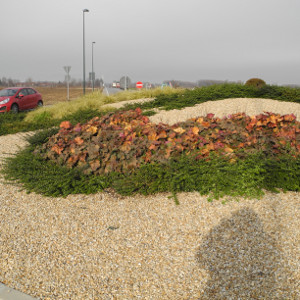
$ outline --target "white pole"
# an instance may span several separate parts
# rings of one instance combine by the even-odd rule
[[[93,47],[95,43],[96,42],[92,42],[92,91],[94,91],[95,80],[94,71],[94,66],[93,55],[94,55],[93,51]]]
[[[85,75],[85,14],[84,14],[85,12],[89,12],[89,10],[87,9],[83,9],[83,93],[85,95],[86,88]]]
[[[69,87],[70,75],[69,75],[71,68],[71,66],[64,66],[64,69],[67,74],[66,76],[67,86],[67,100],[71,100],[69,98]]]
[[[69,101],[70,100],[69,95],[69,75],[66,76],[68,76],[67,79],[67,100]]]

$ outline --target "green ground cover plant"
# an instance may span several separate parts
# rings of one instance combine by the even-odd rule
[[[265,85],[258,89],[254,86],[251,86],[239,84],[222,84],[220,85],[214,85],[205,87],[197,88],[193,90],[185,90],[179,93],[167,95],[159,95],[152,101],[140,105],[138,104],[129,104],[125,106],[125,109],[134,109],[138,107],[145,109],[149,109],[158,108],[166,110],[176,109],[180,109],[209,101],[221,100],[231,98],[261,98],[270,99],[300,103],[300,88],[294,88],[278,86]]]
[[[30,147],[7,160],[3,171],[7,180],[15,180],[23,185],[26,190],[40,193],[50,196],[65,196],[72,193],[92,193],[110,188],[125,196],[140,193],[145,195],[161,192],[171,192],[176,201],[176,193],[183,191],[197,191],[201,194],[216,198],[227,196],[261,197],[264,190],[278,191],[278,189],[300,191],[300,141],[299,136],[300,126],[293,115],[282,116],[273,114],[260,115],[252,118],[240,113],[221,120],[210,115],[194,119],[171,126],[151,124],[138,108],[134,111],[110,113],[100,118],[95,118],[84,124],[72,125],[68,120],[61,123],[59,133],[56,129],[40,132],[29,139]]]

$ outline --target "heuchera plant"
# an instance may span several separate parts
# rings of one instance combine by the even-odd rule
[[[280,156],[280,154],[288,153],[294,157],[300,154],[300,124],[294,115],[282,115],[267,113],[251,117],[241,113],[234,114],[224,118],[215,118],[213,114],[209,114],[205,117],[194,118],[171,126],[163,123],[157,124],[151,123],[148,117],[142,115],[142,110],[138,108],[133,110],[107,114],[101,118],[96,117],[85,124],[78,123],[74,126],[68,121],[62,122],[58,133],[50,138],[46,143],[36,149],[35,153],[62,165],[72,168],[77,167],[82,169],[86,174],[102,174],[114,171],[125,173],[137,168],[142,164],[154,162],[167,163],[170,158],[175,158],[183,155],[190,155],[195,159],[204,159],[209,160],[212,154],[223,156],[233,163],[238,159],[245,157],[250,153],[260,151],[269,156]]]

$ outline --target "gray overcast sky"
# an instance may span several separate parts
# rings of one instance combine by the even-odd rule
[[[106,83],[117,79],[126,74],[134,81],[138,80],[156,82],[174,79],[192,81],[201,79],[240,80],[244,81],[252,77],[259,77],[272,84],[300,83],[300,0],[62,0],[0,0],[0,27],[1,37],[0,60],[0,77],[24,80],[30,77],[34,80],[64,80],[65,73],[62,67],[69,64],[72,68],[70,74],[73,78],[79,79],[83,77],[83,54],[82,45],[83,9],[88,8],[89,12],[85,13],[86,43],[86,78],[91,70],[92,41],[96,42],[94,49],[94,67],[97,78],[103,76]]]

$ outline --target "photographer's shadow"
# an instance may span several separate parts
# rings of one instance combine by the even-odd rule
[[[200,267],[208,271],[210,278],[200,299],[277,299],[276,294],[277,286],[275,277],[279,270],[282,263],[282,255],[279,247],[274,239],[264,231],[263,225],[258,215],[251,208],[244,208],[233,213],[231,217],[223,220],[215,227],[208,234],[203,240],[198,252],[197,257]]]

